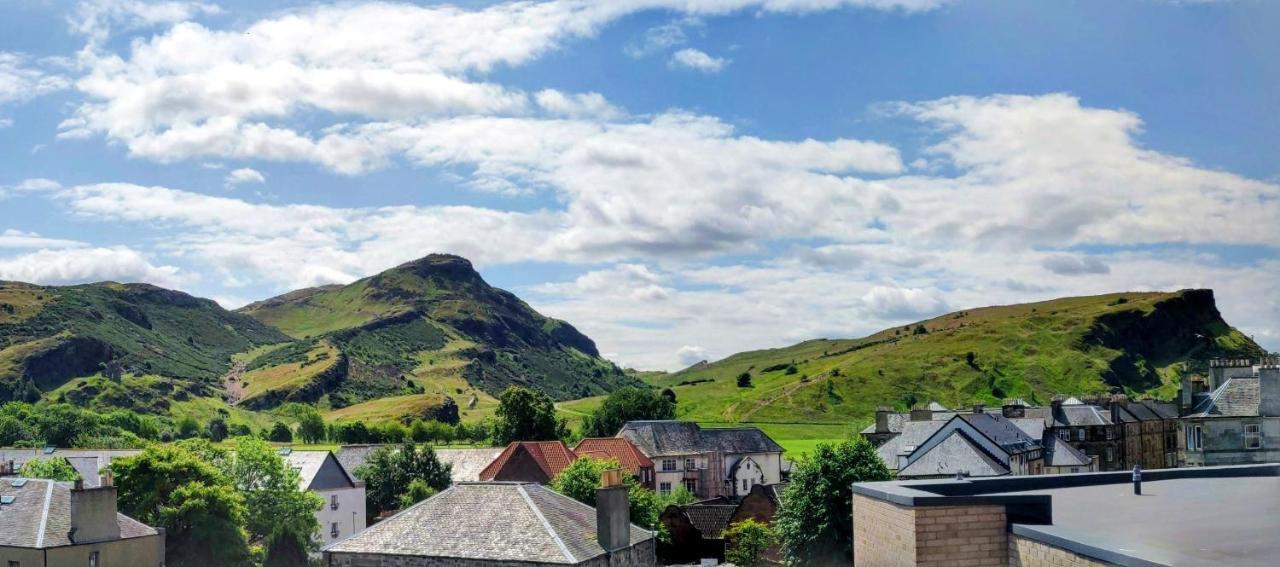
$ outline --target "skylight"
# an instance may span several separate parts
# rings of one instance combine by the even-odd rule
[[[20,488],[24,486],[29,480],[24,478],[15,479],[10,481],[11,486],[16,488]]]

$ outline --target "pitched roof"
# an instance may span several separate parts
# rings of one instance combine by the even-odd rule
[[[594,458],[615,458],[625,470],[636,473],[642,468],[651,468],[655,465],[652,460],[646,456],[626,438],[616,437],[608,437],[604,438],[587,438],[580,441],[573,451],[580,456],[590,456]]]
[[[72,545],[68,535],[71,525],[71,495],[72,483],[27,478],[23,486],[17,487],[14,478],[7,478],[0,482],[0,496],[13,497],[13,503],[0,505],[0,547],[46,548]],[[157,535],[157,530],[122,514],[116,513],[122,539]]]
[[[903,424],[909,420],[909,414],[902,412],[893,412],[887,414],[887,428],[889,433],[900,433],[903,428]],[[873,421],[873,423],[859,432],[867,435],[876,433],[876,425]]]
[[[474,482],[480,480],[480,472],[492,462],[503,452],[503,448],[488,448],[435,449],[435,453],[440,461],[451,465],[451,478],[454,483],[463,482]]]
[[[510,460],[514,456],[520,451],[526,451],[548,478],[553,478],[576,459],[576,455],[562,441],[517,441],[510,444],[489,464],[480,471],[479,476],[481,480],[491,480],[495,478]]]
[[[650,458],[661,456],[695,454],[712,452],[737,453],[759,453],[782,452],[783,448],[757,428],[752,427],[738,428],[702,428],[694,422],[672,421],[632,421],[626,423],[617,435],[627,439]]]
[[[907,422],[901,434],[887,441],[877,448],[877,452],[890,470],[897,470],[898,454],[909,454],[908,447],[913,450],[924,442],[946,423],[942,421],[918,421],[916,422]]]
[[[970,440],[965,432],[960,430],[952,430],[944,440],[916,459],[897,473],[900,477],[951,476],[960,473],[975,477],[998,476],[1008,474],[1010,470],[989,456]]]
[[[299,490],[331,488],[347,485],[354,486],[357,481],[339,462],[330,451],[294,450],[284,456],[286,462],[300,473]],[[326,463],[331,463],[328,482],[322,483],[326,486],[316,486],[316,479],[325,468]]]
[[[981,413],[977,414],[962,414],[958,416],[1007,452],[1016,453],[1039,448],[1041,440],[1037,437],[1033,438],[1016,425],[1013,421],[996,414]]]
[[[596,512],[594,508],[535,484],[495,482],[457,484],[343,541],[324,549],[334,554],[348,553],[374,554],[529,563],[578,564],[606,553],[596,540]],[[631,546],[653,539],[651,533],[631,525]]]
[[[1045,428],[1045,424],[1043,418],[1025,417],[1023,418],[1006,418],[1030,437],[1034,439],[1040,439],[1043,435]]]
[[[64,458],[80,475],[86,487],[97,487],[100,483],[100,476],[114,459],[133,456],[142,451],[134,449],[114,450],[67,449],[53,449],[50,453],[43,449],[34,449],[30,448],[20,449],[9,448],[0,450],[0,468],[6,468],[9,461],[13,461],[15,471],[19,471],[26,462],[35,459]]]
[[[1044,465],[1057,467],[1068,466],[1089,466],[1092,461],[1091,457],[1051,433],[1046,433],[1043,438],[1044,452]]]
[[[1067,426],[1093,426],[1112,425],[1111,421],[1104,410],[1092,405],[1063,405],[1051,408],[1051,414],[1047,419],[1051,421],[1050,425],[1058,427]]]
[[[724,530],[728,528],[729,522],[737,508],[738,504],[704,504],[697,503],[680,506],[681,512],[688,518],[690,522],[700,533],[704,539],[722,539]]]
[[[1172,403],[1162,402],[1151,400],[1142,400],[1137,402],[1149,409],[1161,419],[1176,419],[1178,416],[1177,405]]]
[[[1229,379],[1208,397],[1203,399],[1194,409],[1192,414],[1186,417],[1215,417],[1219,416],[1246,417],[1258,416],[1261,402],[1261,384],[1259,378],[1247,377],[1234,377]]]
[[[354,476],[360,478],[356,474],[356,470],[365,463],[372,454],[379,449],[394,445],[378,444],[358,444],[354,445],[344,445],[338,448],[335,455],[341,465]]]

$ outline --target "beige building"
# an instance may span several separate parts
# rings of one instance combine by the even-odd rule
[[[0,481],[0,565],[7,567],[156,567],[164,565],[164,533],[117,512],[116,489],[109,481],[96,488],[85,488],[81,482],[72,483],[33,479],[7,478]]]
[[[701,499],[723,496],[734,498],[745,497],[756,484],[771,485],[782,481],[782,447],[757,428],[703,428],[693,422],[671,421],[633,421],[625,424],[617,436],[628,440],[654,463],[656,488],[659,493],[667,494],[682,486]]]

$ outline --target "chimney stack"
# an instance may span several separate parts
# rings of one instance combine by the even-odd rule
[[[622,481],[622,472],[617,469],[610,469],[603,472],[601,486],[596,493],[597,539],[599,544],[607,552],[613,552],[630,547],[630,517],[628,488]]]
[[[985,407],[984,403],[975,403],[973,407],[973,414],[980,414],[984,413]]]
[[[1261,401],[1259,412],[1261,416],[1270,417],[1280,416],[1280,361],[1272,360],[1264,360],[1259,367],[1258,372],[1260,383],[1260,393]]]
[[[117,492],[115,486],[104,486],[96,488],[84,489],[82,480],[77,480],[70,494],[70,538],[73,543],[83,543],[116,540],[120,538],[120,531],[117,516]]]
[[[932,421],[933,411],[927,407],[918,407],[910,410],[910,414],[909,420],[914,422],[921,421]]]
[[[889,415],[892,410],[886,407],[877,407],[875,414],[875,433],[889,433]]]
[[[1021,418],[1025,417],[1025,411],[1026,407],[1020,399],[1006,401],[1002,407],[1002,413],[1005,418]]]

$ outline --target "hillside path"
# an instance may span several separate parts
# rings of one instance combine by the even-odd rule
[[[226,400],[229,405],[235,405],[242,399],[244,392],[243,380],[247,364],[246,362],[241,361],[234,362],[231,368],[223,377],[223,383],[226,394]]]

